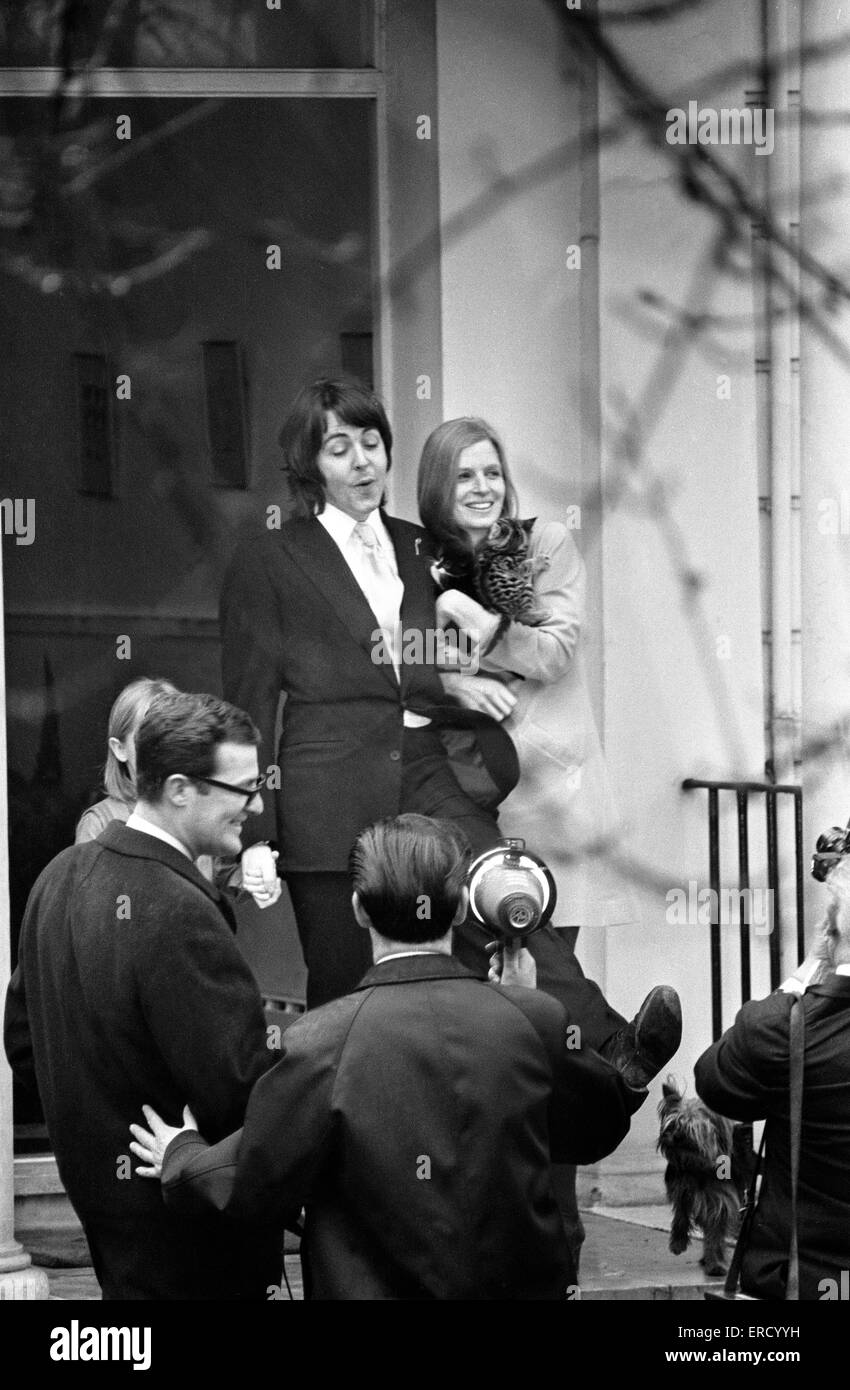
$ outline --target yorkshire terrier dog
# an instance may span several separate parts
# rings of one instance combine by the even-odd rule
[[[741,1196],[751,1173],[751,1166],[747,1151],[752,1152],[750,1127],[737,1125],[710,1110],[697,1098],[685,1099],[671,1075],[662,1086],[663,1097],[657,1108],[661,1124],[657,1147],[666,1160],[665,1187],[673,1210],[669,1247],[672,1253],[679,1254],[687,1249],[695,1226],[703,1232],[703,1254],[700,1262],[709,1277],[725,1274],[725,1243],[728,1236],[737,1234]]]

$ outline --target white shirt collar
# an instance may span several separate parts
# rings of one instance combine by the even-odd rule
[[[380,965],[390,960],[418,956],[438,956],[440,955],[448,957],[449,953],[423,949],[421,950],[413,950],[401,952],[397,952],[382,956],[375,964]]]
[[[126,822],[128,828],[147,834],[168,844],[177,850],[191,861],[192,857],[187,848],[176,838],[169,833],[151,822],[134,810]]]
[[[845,963],[838,965],[835,969],[835,974],[846,976],[850,976],[850,963]]]
[[[324,527],[340,549],[344,549],[350,540],[358,521],[332,504],[326,503],[323,511],[317,514],[317,519]],[[375,510],[362,520],[370,524],[378,539],[379,545],[383,548],[392,547],[388,533],[381,517],[379,508]]]

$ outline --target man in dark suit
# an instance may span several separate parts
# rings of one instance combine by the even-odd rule
[[[802,992],[805,1028],[803,1111],[797,1205],[800,1299],[844,1299],[850,1260],[850,955],[850,859],[842,859],[825,880],[831,900],[816,951],[826,970],[821,979]],[[766,1166],[760,1197],[742,1267],[742,1290],[762,1299],[784,1300],[790,1245],[789,1018],[793,992],[801,992],[806,976],[812,974],[807,961],[798,973],[767,998],[745,1004],[731,1028],[696,1062],[696,1089],[706,1103],[724,1115],[746,1121],[767,1119]]]
[[[242,1262],[243,1231],[230,1231],[215,1219],[190,1225],[165,1209],[156,1189],[132,1176],[126,1125],[148,1099],[176,1120],[187,1100],[211,1136],[223,1137],[241,1122],[252,1085],[275,1058],[268,1049],[261,996],[235,942],[232,909],[192,863],[201,854],[238,856],[244,818],[260,808],[256,729],[245,714],[210,695],[163,695],[150,709],[136,737],[138,803],[126,825],[114,822],[94,841],[69,848],[47,866],[32,889],[22,928],[19,959],[6,1000],[5,1045],[10,1064],[23,1082],[38,1088],[61,1179],[85,1230],[105,1299],[182,1299],[264,1297],[269,1279],[280,1277],[281,1232],[248,1233],[253,1247],[250,1266]]]
[[[628,1130],[630,1102],[621,1076],[589,1049],[570,1050],[565,1015],[557,1001],[532,989],[479,980],[451,955],[452,928],[465,914],[468,849],[451,824],[407,814],[364,830],[352,855],[354,910],[364,936],[371,940],[375,963],[354,992],[309,1014],[286,1031],[282,1061],[254,1087],[242,1131],[210,1149],[194,1129],[176,1131],[147,1110],[150,1131],[134,1124],[134,1149],[149,1177],[161,1173],[167,1205],[187,1217],[215,1208],[254,1222],[307,1210],[302,1255],[307,1299],[563,1299],[576,1291],[574,1266],[551,1185],[551,1159],[589,1163],[613,1150]],[[533,986],[534,960],[523,950],[512,967]]]

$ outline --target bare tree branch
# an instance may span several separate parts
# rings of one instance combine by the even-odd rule
[[[99,164],[76,175],[65,184],[64,191],[74,195],[90,189],[97,180],[113,173],[141,154],[146,153],[163,142],[213,114],[224,106],[226,98],[206,98],[140,136],[136,136],[124,146]]]

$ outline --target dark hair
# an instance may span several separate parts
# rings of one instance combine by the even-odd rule
[[[389,470],[391,464],[392,432],[383,404],[372,390],[357,380],[344,378],[332,379],[322,378],[301,390],[295,398],[279,434],[279,442],[283,451],[283,465],[299,514],[309,516],[325,507],[325,485],[318,461],[326,428],[326,414],[332,410],[343,423],[363,429],[374,428],[380,435],[384,445]]]
[[[850,852],[850,824],[845,828],[834,826],[818,837],[811,865],[811,873],[818,881],[825,882],[831,872]]]
[[[376,931],[392,940],[413,943],[433,941],[445,935],[453,922],[471,858],[471,850],[463,833],[453,823],[410,813],[377,822],[360,833],[351,852],[349,866],[353,886]]]
[[[517,512],[517,495],[509,471],[503,445],[495,430],[485,420],[475,417],[461,417],[441,423],[429,436],[425,443],[420,460],[417,481],[417,497],[421,522],[435,541],[450,555],[468,556],[472,548],[465,532],[454,520],[455,490],[460,455],[465,449],[482,441],[489,441],[493,446],[499,459],[505,483],[505,500],[501,515],[515,516]]]
[[[176,693],[158,697],[148,710],[136,734],[136,784],[139,797],[151,803],[160,799],[166,778],[174,774],[203,777],[213,774],[217,746],[225,742],[257,746],[261,736],[250,717],[242,710],[209,694]]]

